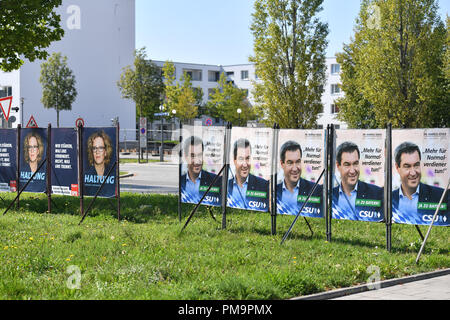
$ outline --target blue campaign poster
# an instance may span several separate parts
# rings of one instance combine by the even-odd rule
[[[180,179],[181,195],[181,203],[187,203],[196,204],[203,198],[201,204],[208,206],[221,206],[222,200],[221,196],[222,180],[222,176],[216,177],[223,165],[224,139],[225,131],[225,127],[207,127],[183,126],[183,135],[184,139],[182,147],[182,167]]]
[[[27,186],[24,191],[29,192],[41,193],[46,191],[46,177],[47,163],[42,163],[46,160],[47,144],[47,129],[41,128],[25,128],[21,130],[20,168],[19,187],[21,189],[33,177]]]
[[[280,129],[278,137],[277,163],[278,162],[276,191],[277,213],[285,215],[298,215],[301,208],[302,210],[299,215],[314,218],[323,218],[324,216],[322,208],[323,180],[318,181],[324,168],[324,130],[310,130]]]
[[[111,170],[109,177],[107,177],[108,173],[116,161],[116,128],[112,127],[106,127],[102,128],[83,128],[83,181],[84,189],[83,194],[87,196],[95,196],[101,185],[105,182],[103,187],[98,196],[101,197],[112,197],[116,196],[116,186],[117,180],[115,168]]]
[[[17,129],[0,129],[0,192],[16,192],[16,173],[17,169],[16,156],[16,145]]]
[[[51,133],[51,144],[52,148],[51,153],[52,173],[51,177],[52,193],[61,195],[78,196],[78,173],[77,150],[77,131],[73,128],[52,128]]]
[[[233,208],[256,211],[268,212],[269,208],[269,188],[272,166],[272,146],[273,130],[269,128],[248,128],[236,127],[231,130],[230,165],[230,169],[228,183],[227,206]]]
[[[449,180],[449,141],[450,129],[418,129],[392,130],[392,145],[393,159],[392,170],[393,174],[392,199],[392,219],[394,223],[420,225],[429,225],[432,221],[439,204],[441,203],[434,222],[434,226],[450,226],[450,198],[449,191],[443,199],[442,197]]]
[[[381,222],[384,218],[383,204],[384,202],[385,130],[358,130],[336,130],[335,172],[336,174],[334,178],[335,182],[332,192],[332,218],[339,219],[373,222]]]

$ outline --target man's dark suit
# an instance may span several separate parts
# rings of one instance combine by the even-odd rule
[[[269,207],[269,181],[253,175],[249,173],[248,179],[247,194],[241,195],[246,207],[240,209],[246,209],[260,211],[268,211]],[[230,200],[231,196],[233,192],[234,179],[230,179],[228,182],[228,203],[230,207],[235,207]],[[265,193],[265,197],[261,196]]]
[[[198,195],[190,195],[186,193],[186,180],[187,174],[182,175],[180,183],[181,184],[182,202],[191,203],[197,203],[201,198],[205,193],[207,189],[214,181],[217,175],[206,171],[202,169],[200,179],[200,186],[201,190],[198,190]],[[221,206],[221,193],[222,175],[216,181],[202,202],[202,204],[206,205],[215,206]],[[196,198],[198,201],[195,201]]]
[[[301,215],[311,217],[324,217],[321,209],[322,201],[323,185],[318,185],[312,194],[310,199],[302,211]],[[278,213],[282,214],[286,214],[288,212],[292,212],[293,209],[297,209],[295,214],[297,214],[304,202],[302,201],[298,201],[298,208],[286,208],[286,206],[283,202],[282,196],[283,192],[283,183],[279,183],[281,184],[277,184],[276,190],[277,198],[277,209]],[[300,180],[298,196],[302,196],[305,198],[309,195],[315,184],[316,183],[300,178]],[[311,202],[312,197],[320,199],[320,203],[315,202]]]
[[[356,199],[360,201],[360,205],[355,205],[355,212],[344,212],[338,207],[339,199],[339,186],[332,189],[332,196],[333,218],[338,219],[379,222],[384,220],[383,205],[384,189],[375,185],[366,183],[358,180]],[[369,201],[374,200],[376,201]]]
[[[418,209],[414,212],[406,212],[399,207],[399,199],[400,195],[399,189],[392,191],[392,206],[393,222],[420,225],[429,225],[442,196],[444,189],[426,184],[420,183],[419,188]],[[437,218],[433,225],[450,225],[450,216],[449,211],[450,201],[449,193],[448,191],[446,197],[441,204],[446,206],[445,210],[441,209],[438,213]],[[427,206],[431,203],[436,205],[434,206]]]

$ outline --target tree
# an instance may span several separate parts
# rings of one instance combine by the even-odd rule
[[[122,98],[134,100],[136,108],[140,112],[136,112],[136,117],[147,117],[151,122],[154,118],[154,113],[159,112],[159,106],[161,105],[164,88],[160,70],[152,61],[147,59],[147,56],[145,47],[134,51],[134,62],[133,66],[128,66],[124,68],[117,85],[122,95]]]
[[[194,90],[190,77],[184,72],[180,79],[180,82],[175,80],[175,67],[173,63],[169,61],[166,61],[163,67],[163,71],[165,90],[165,99],[164,103],[165,109],[170,115],[175,109],[176,115],[182,122],[196,117],[198,113],[198,106],[199,90]]]
[[[67,57],[60,54],[62,53],[53,53],[47,61],[41,64],[40,82],[43,88],[41,101],[46,109],[55,108],[57,115],[57,127],[59,127],[59,113],[63,110],[71,110],[73,102],[74,102],[77,96],[77,91],[75,86],[76,82],[72,71],[67,64]]]
[[[210,95],[210,99],[206,106],[208,113],[212,116],[220,118],[235,125],[241,125],[247,122],[247,121],[255,119],[256,116],[252,107],[247,100],[247,95],[246,91],[235,87],[231,82],[227,82],[225,74],[221,73],[217,88],[215,88],[213,93]],[[241,108],[241,113],[236,112]]]
[[[311,128],[315,126],[319,114],[323,109],[321,98],[326,78],[325,52],[327,45],[328,25],[321,22],[315,15],[322,10],[322,0],[255,0],[253,19],[251,27],[254,39],[254,56],[249,59],[254,62],[257,75],[262,81],[254,85],[254,94],[258,112],[265,122],[269,125],[276,121],[282,128]]]
[[[383,127],[389,122],[395,127],[435,127],[448,126],[450,122],[448,107],[450,101],[446,83],[443,65],[445,50],[446,32],[445,27],[437,13],[437,2],[433,0],[363,0],[356,24],[354,37],[349,45],[344,46],[350,50],[338,56],[338,61],[343,64],[342,88],[347,96],[338,102],[341,109],[339,117],[345,120],[354,119],[349,122],[353,126],[366,123],[370,127]],[[368,115],[358,111],[363,109],[368,110]],[[369,116],[374,121],[366,121]]]
[[[49,56],[45,50],[52,42],[60,40],[64,36],[64,31],[60,26],[60,16],[53,12],[54,8],[61,6],[62,0],[49,0],[45,1],[27,0],[2,0],[0,7],[0,69],[6,72],[9,72],[20,68],[24,62],[23,58],[33,61],[37,59],[45,60]]]

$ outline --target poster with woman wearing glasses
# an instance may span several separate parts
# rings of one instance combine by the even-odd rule
[[[116,171],[113,167],[116,161],[116,128],[85,128],[83,135],[83,152],[84,164],[83,162],[84,174],[83,180],[84,188],[84,195],[89,196],[95,196],[100,187],[104,185],[98,195],[99,197],[114,197],[116,193]]]
[[[19,184],[21,189],[30,180],[25,190],[23,191],[32,192],[46,192],[46,169],[47,163],[42,164],[46,157],[47,135],[47,129],[39,128],[26,128],[21,130],[21,145],[22,149],[20,153],[20,173]]]

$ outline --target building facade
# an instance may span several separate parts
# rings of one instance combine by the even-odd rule
[[[252,106],[255,102],[252,92],[253,90],[253,83],[261,81],[256,75],[254,64],[240,64],[223,66],[185,63],[181,62],[174,62],[176,80],[180,81],[183,72],[187,72],[191,78],[193,87],[200,87],[203,92],[203,103],[207,103],[210,95],[217,86],[221,73],[225,73],[228,80],[233,82],[235,86],[246,91],[248,100]],[[336,61],[335,57],[326,58],[327,72],[326,70],[327,79],[322,97],[323,112],[319,114],[319,118],[317,122],[319,128],[325,128],[329,124],[335,124],[337,128],[345,129],[348,126],[343,122],[339,121],[336,117],[338,110],[336,106],[336,100],[344,95],[339,86],[340,82],[340,66]],[[154,62],[158,67],[162,68],[165,62],[155,60]],[[206,121],[212,120],[207,116],[203,116],[201,120],[204,125]],[[219,119],[212,119],[214,124],[223,124]]]
[[[52,43],[46,52],[59,52],[68,58],[68,66],[74,73],[78,95],[72,106],[72,111],[60,111],[60,127],[74,127],[77,118],[83,118],[85,126],[112,126],[112,119],[118,117],[121,128],[135,128],[135,110],[134,103],[129,100],[122,99],[116,83],[119,79],[124,67],[133,63],[135,46],[135,0],[97,0],[93,1],[79,0],[63,0],[62,5],[55,10],[61,17],[61,26],[65,32],[64,37],[59,41]],[[19,123],[26,126],[32,115],[39,127],[45,127],[50,123],[56,128],[56,109],[45,109],[41,102],[42,90],[39,80],[42,61],[26,62],[19,70],[8,73],[0,72],[0,95],[10,90],[13,97],[12,107],[19,107],[18,112],[11,110],[8,127],[16,127]]]

